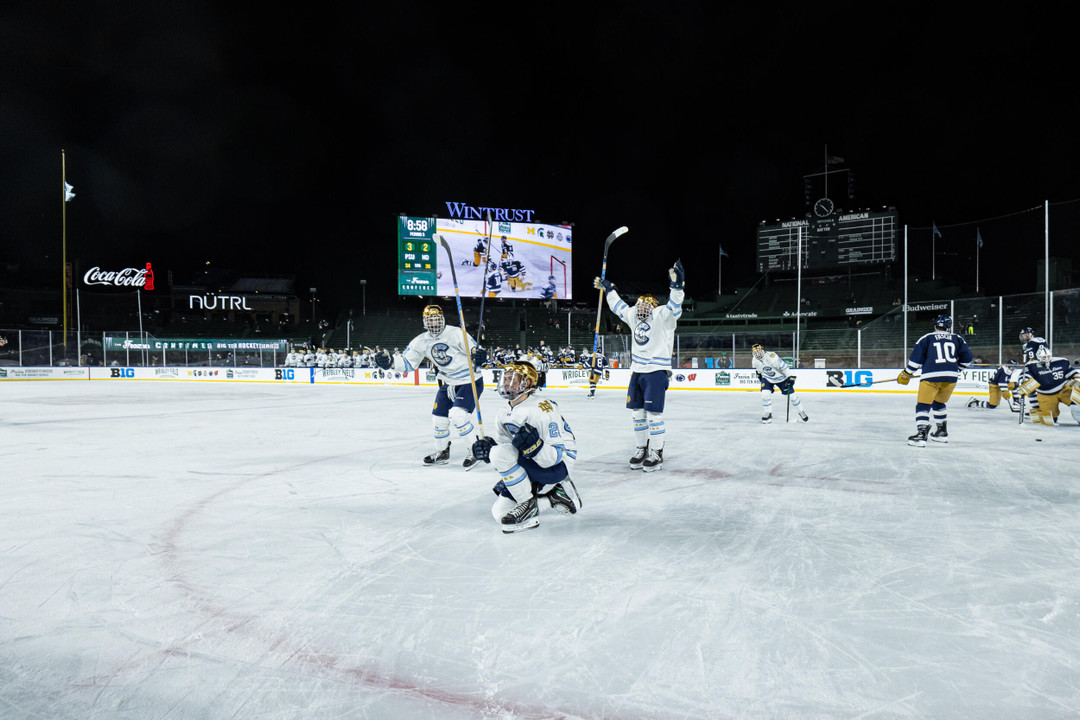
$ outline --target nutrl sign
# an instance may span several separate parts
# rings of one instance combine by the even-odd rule
[[[246,297],[242,296],[224,296],[208,295],[204,296],[192,295],[189,298],[189,309],[224,310],[253,310],[246,303]]]
[[[145,289],[153,289],[152,282],[153,275],[149,268],[150,264],[146,263],[149,269],[127,268],[117,271],[106,271],[96,266],[91,268],[84,274],[83,281],[85,285],[105,285],[119,287],[145,288],[149,276],[151,285]]]

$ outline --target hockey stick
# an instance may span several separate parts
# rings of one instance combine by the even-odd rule
[[[485,437],[475,381],[475,377],[468,337],[465,326],[465,322],[452,253],[448,243],[442,235],[438,235],[439,241],[445,250],[450,261],[450,265],[454,287],[460,326],[466,351],[466,359],[469,369],[470,383],[473,395],[477,421],[478,434],[481,439]]]
[[[867,383],[860,383],[844,384],[837,386],[834,385],[834,387],[844,388],[859,387],[868,387],[874,385],[899,381],[895,378],[890,379],[874,381]]]
[[[488,263],[491,262],[490,255],[492,233],[491,214],[489,209],[486,213],[487,237],[487,243],[481,276],[481,284],[480,303],[477,339],[478,344],[482,344],[483,326],[482,322],[484,307],[484,302],[486,295],[486,283],[488,268]]]
[[[620,236],[628,232],[628,227],[622,226],[614,231],[606,238],[604,246],[602,268],[600,279],[604,281],[606,274],[608,251],[612,243]],[[602,286],[600,292],[594,334],[594,343],[592,357],[592,372],[596,373],[596,356],[598,345],[600,324],[602,312],[604,293]]]

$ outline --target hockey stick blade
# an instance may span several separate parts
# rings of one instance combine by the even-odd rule
[[[868,383],[862,383],[844,384],[839,386],[840,388],[863,387],[868,387],[870,386],[884,383],[897,382],[896,377],[891,379],[881,380],[875,381]]]
[[[614,231],[605,239],[604,253],[606,257],[608,249],[613,241],[628,231],[628,226],[621,226]]]

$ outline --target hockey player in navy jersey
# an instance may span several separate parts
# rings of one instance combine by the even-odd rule
[[[1025,393],[1036,392],[1038,401],[1037,407],[1031,410],[1032,423],[1054,426],[1060,414],[1059,406],[1067,406],[1072,403],[1073,389],[1076,384],[1080,369],[1072,366],[1066,358],[1053,356],[1049,349],[1044,345],[1036,350],[1035,362],[1026,364],[1025,376],[1020,383],[1021,391]]]
[[[1004,366],[999,366],[988,380],[989,388],[989,400],[980,400],[974,397],[970,399],[967,408],[994,409],[1000,404],[1002,399],[1009,400],[1011,396],[1009,383],[1012,371]]]
[[[604,376],[608,363],[606,356],[599,349],[590,355],[588,367],[589,369],[589,377],[588,377],[590,388],[587,398],[594,398],[598,381]]]
[[[943,314],[936,317],[934,324],[934,331],[923,336],[916,342],[904,369],[897,378],[898,383],[906,386],[917,373],[921,372],[915,415],[916,433],[908,438],[909,445],[925,448],[928,437],[935,442],[948,443],[946,405],[955,387],[961,369],[966,368],[973,362],[972,352],[963,337],[951,331],[952,321],[950,316]],[[936,425],[934,432],[930,434],[931,417]]]
[[[1032,327],[1025,327],[1019,331],[1019,338],[1022,344],[1021,350],[1022,354],[1021,364],[1027,369],[1028,366],[1036,363],[1036,356],[1040,348],[1046,348],[1049,352],[1049,347],[1045,338],[1036,335]],[[1038,397],[1036,392],[1032,392],[1026,396],[1033,416],[1036,413],[1038,405]]]
[[[641,295],[634,306],[628,305],[619,295],[613,283],[601,277],[594,278],[594,287],[604,290],[610,310],[633,330],[633,346],[631,361],[632,374],[629,385],[626,406],[632,413],[636,452],[629,462],[631,468],[651,472],[662,468],[666,429],[663,420],[665,397],[670,378],[675,329],[682,312],[685,273],[681,261],[677,260],[674,266],[668,270],[670,291],[668,302],[663,306],[651,295]]]

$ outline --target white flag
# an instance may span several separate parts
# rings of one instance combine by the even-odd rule
[[[64,181],[64,198],[65,202],[70,202],[71,199],[75,197],[75,193],[73,191],[73,186]]]

